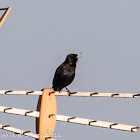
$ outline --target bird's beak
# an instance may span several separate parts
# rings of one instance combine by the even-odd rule
[[[80,58],[81,52],[77,54],[77,58]]]

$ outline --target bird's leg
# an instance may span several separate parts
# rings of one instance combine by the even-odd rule
[[[61,91],[61,89],[60,91],[58,87],[57,86],[57,90],[60,94]]]
[[[68,96],[70,96],[71,92],[72,91],[68,91],[70,90],[66,87],[65,87],[68,93]]]

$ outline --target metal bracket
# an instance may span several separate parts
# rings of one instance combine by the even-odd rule
[[[0,11],[5,10],[5,11],[1,18],[0,19],[0,29],[6,19],[12,8],[10,7],[7,8],[1,8]]]

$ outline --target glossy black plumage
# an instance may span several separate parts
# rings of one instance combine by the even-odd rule
[[[69,54],[66,58],[66,60],[56,69],[53,81],[53,86],[51,87],[55,90],[53,91],[61,91],[64,87],[69,91],[67,92],[71,92],[65,87],[68,86],[74,79],[75,75],[76,63],[78,59],[79,54]]]

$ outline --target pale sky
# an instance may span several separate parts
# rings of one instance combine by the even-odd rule
[[[68,87],[71,91],[96,92],[105,92],[140,93],[140,62],[140,20],[139,16],[140,10],[140,1],[136,0],[73,0],[69,1],[63,0],[43,0],[39,1],[35,0],[22,0],[20,1],[0,0],[0,8],[12,6],[12,10],[5,22],[0,30],[0,87],[5,90],[39,90],[52,87],[52,81],[54,74],[56,68],[64,61],[68,53],[77,53],[82,52],[82,58],[77,62],[76,76],[72,84]],[[97,98],[69,97],[57,97],[58,114],[98,120],[140,126],[140,110],[138,109],[140,105],[140,99]],[[129,140],[139,140],[139,129],[137,133],[126,132],[102,128],[69,123],[57,122],[55,131],[62,134],[62,138],[55,138],[58,140],[82,140],[86,139],[109,140],[116,140],[120,139]],[[24,109],[36,110],[38,96],[13,96],[0,96],[0,106],[7,106]],[[0,124],[9,124],[14,127],[35,132],[35,119],[27,117],[0,113]],[[2,139],[9,140],[31,140],[32,138],[22,136],[21,138],[7,137]],[[0,129],[0,135],[7,132]]]

